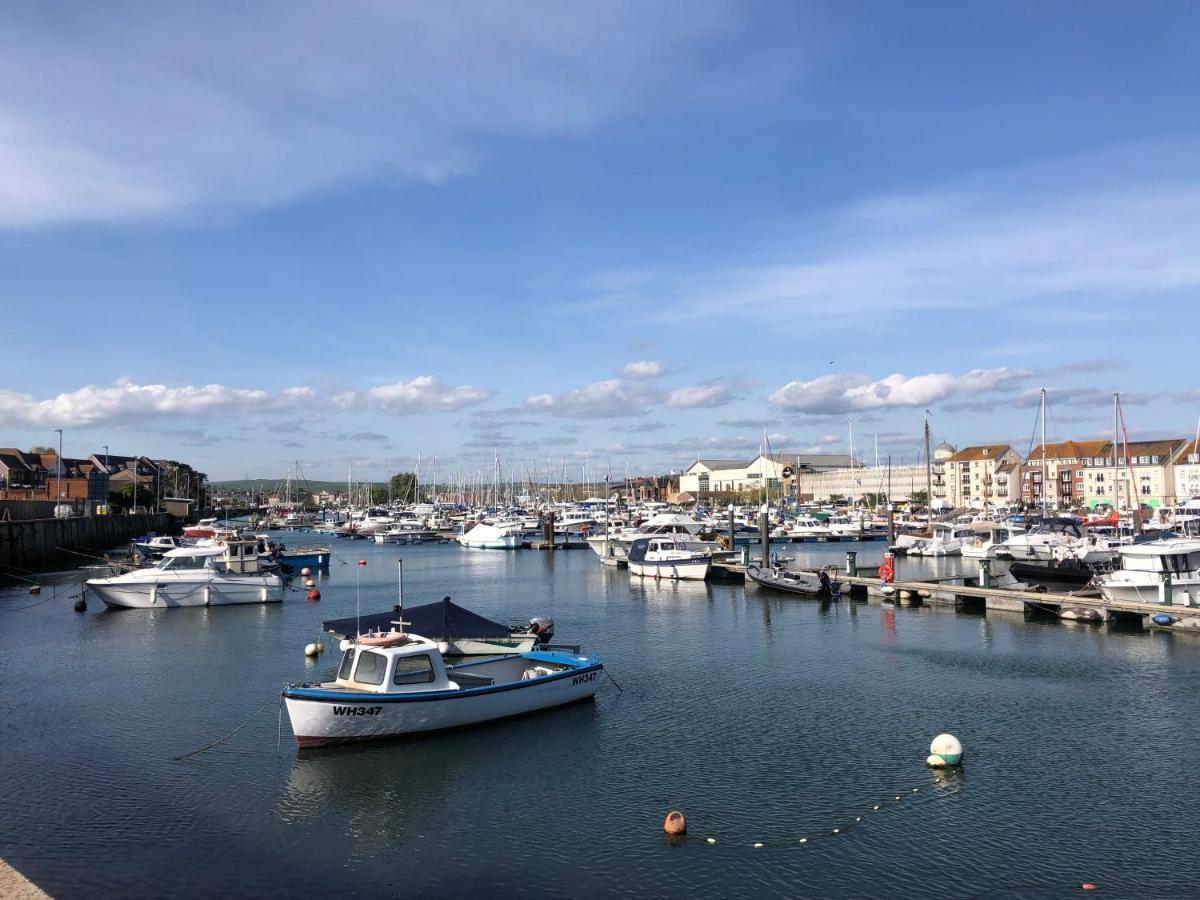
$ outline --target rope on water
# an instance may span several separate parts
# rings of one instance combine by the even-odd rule
[[[612,683],[618,690],[619,692],[624,693],[624,689],[620,686],[610,673],[606,667],[604,670],[605,674]]]
[[[255,718],[273,702],[277,698],[272,698],[265,703],[249,717],[230,732],[219,739],[205,746],[193,751],[173,757],[174,760],[182,760],[197,755],[215,747],[234,735]],[[282,693],[278,696],[281,700]]]

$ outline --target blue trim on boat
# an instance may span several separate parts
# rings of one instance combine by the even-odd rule
[[[283,696],[287,698],[334,703],[376,703],[417,702],[452,699],[506,691],[573,677],[590,672],[603,670],[603,664],[598,661],[593,663],[570,668],[565,671],[531,679],[509,682],[504,684],[454,690],[420,692],[408,694],[396,694],[361,692],[354,693],[297,687],[284,687]],[[535,658],[538,654],[525,654],[526,658]],[[558,654],[539,654],[549,657]]]

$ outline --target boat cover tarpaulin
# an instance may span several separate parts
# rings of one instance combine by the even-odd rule
[[[459,638],[488,638],[509,635],[509,626],[489,620],[454,603],[448,597],[438,602],[403,609],[403,618],[405,631],[432,639]],[[394,609],[381,613],[323,621],[324,630],[339,636],[348,636],[376,631],[389,631],[398,616]]]

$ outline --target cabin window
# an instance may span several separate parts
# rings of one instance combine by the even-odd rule
[[[387,659],[384,655],[369,651],[365,651],[360,657],[355,673],[354,680],[362,684],[378,685],[383,683],[387,667]]]
[[[432,683],[435,679],[431,661],[429,655],[419,655],[410,657],[400,657],[396,662],[393,678],[393,684],[402,685]]]
[[[177,570],[190,570],[201,569],[205,567],[206,557],[200,556],[181,556],[169,559],[163,567],[164,569]]]
[[[353,666],[355,655],[355,648],[351,647],[345,652],[338,674],[338,678],[342,680],[349,680]]]

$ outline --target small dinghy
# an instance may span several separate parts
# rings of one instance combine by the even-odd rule
[[[390,633],[372,643],[363,639],[343,642],[344,655],[334,682],[288,684],[282,693],[298,746],[308,747],[450,729],[517,716],[591,698],[599,688],[603,667],[598,657],[550,651],[531,652],[447,666],[435,642],[415,634]]]
[[[786,570],[778,567],[764,568],[752,566],[747,570],[747,576],[760,586],[776,590],[813,597],[836,599],[840,594],[840,585],[832,581],[824,570],[815,573]]]

